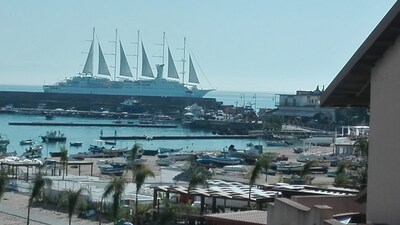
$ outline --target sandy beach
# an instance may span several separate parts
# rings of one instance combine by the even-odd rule
[[[1,224],[26,224],[26,214],[29,195],[15,192],[6,192],[0,203],[0,216]],[[68,222],[68,218],[66,212],[58,212],[55,210],[49,210],[45,209],[41,206],[37,206],[32,208],[31,212],[32,218],[38,218],[47,221],[53,220],[58,221],[60,225]],[[169,169],[165,168],[161,169],[161,167],[155,164],[156,156],[143,156],[146,161],[146,166],[152,170],[155,173],[156,177],[148,180],[151,182],[155,182],[162,176],[161,172],[165,173]],[[226,173],[222,175],[216,175],[211,179],[217,179],[229,181],[235,181],[248,183],[248,175],[244,174],[239,175]],[[289,161],[296,161],[297,155],[293,151],[293,147],[289,147],[285,148],[269,149],[263,152],[275,152],[281,155],[289,156]],[[330,186],[333,182],[333,178],[326,177],[326,174],[312,174],[315,178],[312,182],[313,185],[320,186]],[[99,177],[104,180],[106,184],[111,178],[110,176],[100,174],[97,163],[98,159],[88,159],[84,161],[94,162],[93,171],[93,176]],[[309,150],[314,153],[327,154],[332,153],[332,147],[313,147]],[[84,219],[80,219],[74,214],[73,219],[73,224],[98,224],[98,222]],[[273,176],[268,175],[268,184],[279,182],[281,178],[277,175]],[[90,166],[81,166],[81,175],[86,176],[90,175]],[[78,168],[68,168],[68,175],[78,175]],[[1,211],[5,208],[21,215],[19,216],[16,214],[11,215]],[[257,181],[257,184],[265,184],[265,176],[261,176]],[[177,162],[174,167],[176,168],[184,165],[187,162]],[[124,162],[124,158],[113,158],[112,160],[116,162]],[[124,175],[127,180],[130,181],[131,173],[125,173]],[[32,224],[50,224],[32,221]]]

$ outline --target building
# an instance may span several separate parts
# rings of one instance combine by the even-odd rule
[[[272,114],[274,115],[281,116],[285,122],[296,123],[303,122],[307,122],[316,120],[329,121],[327,122],[335,121],[335,110],[332,108],[320,108],[320,97],[324,90],[320,91],[318,86],[314,91],[297,91],[296,94],[277,94],[275,98],[276,100],[275,105],[278,109]]]
[[[369,109],[370,117],[368,174],[366,218],[370,224],[400,224],[400,192],[400,177],[399,172],[400,152],[397,147],[399,136],[398,128],[400,124],[400,106],[399,101],[400,71],[400,3],[398,0],[391,9],[351,58],[332,82],[321,97],[321,105],[328,107],[365,107]]]

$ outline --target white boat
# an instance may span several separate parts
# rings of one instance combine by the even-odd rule
[[[155,159],[155,163],[159,166],[169,166],[175,163],[176,162],[172,159],[168,158],[161,158],[156,160]]]
[[[281,161],[278,163],[276,163],[276,170],[280,172],[290,173],[291,172],[299,172],[303,170],[305,165],[304,163],[296,162],[285,162]]]
[[[309,151],[305,151],[305,152],[299,154],[296,160],[299,162],[316,161],[329,161],[331,162],[339,160],[337,159],[339,158],[335,155],[326,155],[322,154],[310,153]]]
[[[33,145],[34,143],[35,142],[31,139],[26,139],[28,140],[22,140],[20,141],[20,145]]]
[[[0,151],[6,151],[7,149],[8,144],[10,144],[10,140],[8,139],[7,135],[4,134],[0,134]]]
[[[224,166],[222,169],[227,172],[241,172],[245,173],[249,172],[249,170],[247,166],[243,165],[226,165],[228,166]]]
[[[173,97],[184,97],[201,98],[206,94],[213,90],[202,90],[197,88],[199,81],[193,63],[191,56],[189,54],[189,69],[187,82],[183,76],[181,82],[171,53],[168,47],[168,68],[167,79],[163,78],[163,70],[164,64],[156,65],[157,71],[156,78],[154,75],[143,44],[141,43],[142,56],[141,71],[141,76],[139,79],[139,57],[137,57],[136,74],[136,78],[134,79],[120,40],[117,40],[118,35],[116,33],[115,48],[115,62],[117,62],[117,45],[119,44],[120,65],[118,70],[117,65],[114,65],[114,70],[113,79],[109,70],[103,53],[99,43],[97,43],[98,47],[98,68],[97,75],[95,75],[93,66],[94,64],[95,38],[95,31],[93,28],[93,38],[85,65],[81,74],[65,80],[59,83],[52,85],[43,85],[44,92],[49,93],[91,94],[106,95],[144,96]],[[139,55],[139,41],[138,39],[137,50],[137,55]],[[187,71],[182,71],[182,74],[187,74]],[[162,56],[162,62],[164,62],[164,56]],[[163,41],[163,50],[165,45]],[[184,52],[186,48],[184,43]],[[187,61],[184,58],[182,62]],[[117,69],[119,72],[117,76]]]
[[[169,153],[157,154],[158,158],[168,158],[172,159],[176,161],[184,161],[189,160],[192,155],[192,153],[178,152],[171,152],[173,153]]]

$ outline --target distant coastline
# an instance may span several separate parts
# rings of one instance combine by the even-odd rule
[[[214,98],[218,101],[222,102],[226,105],[232,105],[236,106],[251,105],[256,108],[275,108],[275,93],[261,92],[235,91],[220,91],[216,90],[206,94],[205,98]],[[0,91],[11,91],[32,92],[43,92],[42,86],[26,85],[0,85]]]

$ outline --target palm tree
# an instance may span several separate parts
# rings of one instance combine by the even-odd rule
[[[136,184],[136,188],[135,207],[135,223],[138,223],[138,195],[139,191],[147,178],[149,177],[153,177],[156,175],[151,170],[146,167],[147,166],[142,165],[137,167],[135,173],[132,169],[132,172],[134,177],[134,181]]]
[[[51,183],[51,180],[43,178],[41,174],[37,174],[33,182],[33,186],[30,197],[28,203],[28,210],[27,221],[27,225],[29,225],[30,219],[30,211],[33,201],[41,196],[43,189],[46,184],[47,183]]]
[[[63,173],[62,181],[63,180],[64,180],[65,171],[66,171],[68,163],[68,151],[64,145],[62,148],[61,146],[60,153],[60,161],[62,165]]]
[[[74,192],[73,190],[69,190],[67,193],[68,203],[68,209],[69,225],[71,225],[72,216],[75,210],[78,203],[79,198],[81,194],[85,189],[81,187],[78,191]]]
[[[253,169],[251,172],[249,183],[249,192],[248,207],[250,210],[251,195],[251,191],[252,187],[255,183],[258,178],[259,178],[261,173],[262,173],[263,165],[263,160],[257,160]]]
[[[107,185],[103,194],[102,197],[100,204],[100,211],[99,224],[101,224],[101,217],[103,202],[104,199],[108,197],[112,194],[113,201],[112,206],[112,219],[114,222],[118,219],[118,215],[120,206],[121,197],[124,192],[125,188],[125,180],[122,178],[114,177]]]
[[[265,182],[267,182],[268,176],[268,172],[269,166],[270,168],[272,163],[272,159],[271,155],[268,155],[264,154],[256,161],[260,161],[262,169],[263,170],[265,171]]]
[[[128,160],[129,165],[132,170],[136,167],[135,166],[134,162],[138,155],[138,153],[142,151],[141,145],[136,143],[135,143],[131,149],[130,149],[128,158],[129,162]]]
[[[188,188],[188,195],[190,191],[190,190],[201,184],[206,184],[208,179],[210,178],[210,177],[205,169],[201,167],[197,166],[191,166],[189,169],[190,178]]]
[[[336,172],[335,181],[334,180],[335,185],[342,187],[346,186],[348,182],[347,171],[348,163],[345,161],[343,160],[338,163],[338,164]]]
[[[1,171],[0,176],[0,202],[6,190],[6,186],[8,181],[8,177],[7,173],[6,173],[3,171]]]
[[[311,172],[311,167],[313,167],[316,163],[316,162],[312,160],[308,160],[304,165],[303,169],[300,171],[300,175],[299,173],[301,179],[304,179],[305,184],[310,184],[312,179],[309,179],[311,178],[306,176]]]
[[[354,146],[354,150],[356,155],[359,155],[368,157],[369,142],[367,138],[362,138],[355,142],[353,146]]]

